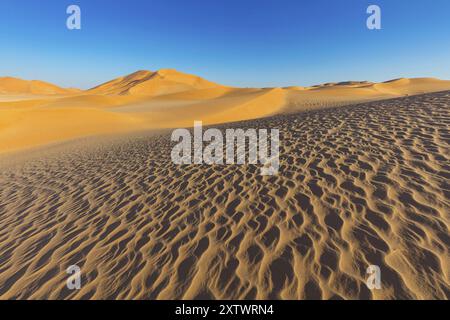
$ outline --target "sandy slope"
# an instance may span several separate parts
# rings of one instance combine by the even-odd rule
[[[82,140],[21,155],[3,157],[0,176],[0,298],[137,298],[141,299],[194,298],[292,298],[296,299],[337,298],[435,298],[450,299],[450,265],[449,258],[450,96],[448,92],[273,117],[231,124],[226,127],[277,128],[281,129],[281,165],[279,176],[261,177],[257,166],[176,166],[170,160],[171,143],[168,134],[140,134]],[[65,289],[66,267],[78,264],[83,271],[82,290],[74,292]],[[379,265],[382,272],[382,291],[369,291],[365,285],[365,270],[370,263]],[[263,93],[257,97],[279,94],[277,90]]]
[[[197,76],[182,73],[172,69],[163,69],[155,72],[142,70],[126,76],[115,79],[87,91],[90,94],[127,95],[128,94],[143,95],[150,96],[175,93],[199,89],[205,89],[219,87],[221,86]]]
[[[15,151],[92,135],[128,132],[151,129],[191,126],[194,120],[201,120],[206,124],[214,124],[260,118],[273,115],[379,100],[427,92],[450,90],[450,82],[430,78],[400,79],[384,83],[352,82],[334,83],[306,88],[302,87],[276,88],[234,88],[222,86],[193,75],[185,74],[169,68],[155,72],[141,71],[113,80],[87,91],[81,92],[61,88],[38,81],[27,81],[11,78],[0,78],[0,153]]]
[[[37,80],[33,80],[29,81],[11,77],[0,77],[0,94],[13,94],[46,95],[51,95],[58,94],[62,95],[67,94],[73,94],[81,91],[77,89],[70,89],[62,88],[52,84],[45,82]]]

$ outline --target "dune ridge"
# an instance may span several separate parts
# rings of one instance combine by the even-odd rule
[[[310,110],[334,107],[439,91],[450,90],[450,82],[431,78],[397,79],[382,83],[374,83],[363,81],[349,81],[337,83],[331,83],[310,87],[262,88],[236,88],[219,85],[194,75],[187,74],[171,69],[163,69],[155,72],[142,70],[110,81],[85,91],[64,89],[43,82],[29,81],[12,78],[0,78],[0,153],[14,152],[83,137],[155,129],[179,127],[190,127],[195,120],[202,120],[204,124],[218,124],[260,118],[278,114],[286,114]]]

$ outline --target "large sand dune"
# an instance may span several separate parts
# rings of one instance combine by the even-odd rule
[[[257,166],[176,166],[170,159],[170,133],[140,133],[87,139],[2,157],[0,175],[0,298],[127,298],[149,299],[188,298],[276,298],[311,299],[450,298],[449,227],[450,127],[450,93],[438,93],[297,113],[302,108],[312,109],[389,96],[400,81],[382,84],[343,84],[310,88],[205,91],[221,111],[206,115],[212,121],[239,119],[281,112],[289,114],[231,124],[226,127],[279,128],[281,132],[281,166],[278,176],[262,177]],[[95,122],[76,125],[88,127],[107,123],[136,125],[136,114],[147,114],[141,100],[127,110],[87,108],[68,109],[29,107],[33,118],[17,113],[17,121],[8,128],[36,130],[32,122],[39,113],[52,115],[44,127],[57,124],[75,130],[70,121],[95,115]],[[207,107],[197,93],[190,92],[186,100],[180,92],[164,101],[174,119],[181,109],[187,108],[202,114]],[[69,291],[65,286],[67,266],[75,264],[83,268],[81,291]],[[366,269],[372,263],[381,267],[382,289],[370,291],[365,285]],[[376,92],[375,96],[349,94],[353,90]],[[423,89],[409,87],[401,93],[413,94]],[[150,112],[161,112],[156,105],[149,104]],[[183,108],[175,106],[176,99],[184,100]],[[64,111],[70,120],[64,121]],[[80,129],[75,134],[87,133]]]
[[[205,89],[217,87],[221,87],[219,85],[196,76],[182,73],[172,69],[164,69],[154,72],[142,70],[126,76],[118,78],[89,90],[87,92],[94,94],[131,95],[145,95],[150,96],[168,94],[198,89]]]
[[[269,116],[392,98],[423,93],[450,90],[450,82],[430,78],[400,79],[384,83],[352,82],[332,83],[311,87],[267,88],[233,88],[220,85],[195,76],[168,69],[155,72],[141,71],[113,80],[86,91],[60,88],[43,82],[22,80],[11,78],[0,78],[0,153],[22,150],[82,137],[154,129],[192,126],[193,121],[202,120],[204,124],[215,124],[260,118]]]

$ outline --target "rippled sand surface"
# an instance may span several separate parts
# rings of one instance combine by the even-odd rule
[[[247,128],[279,128],[281,136],[281,166],[278,176],[262,177],[258,166],[176,165],[170,161],[170,134],[143,134],[75,142],[26,155],[1,159],[0,184],[0,299],[163,299],[199,298],[248,299],[450,299],[449,247],[450,207],[450,93],[446,92],[281,116],[232,124],[226,127]],[[66,267],[77,264],[82,269],[82,288],[78,292],[66,289]],[[382,290],[369,290],[365,284],[368,265],[378,265],[381,269]]]

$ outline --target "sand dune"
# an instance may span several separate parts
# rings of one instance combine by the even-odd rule
[[[257,166],[177,166],[170,161],[170,133],[143,133],[84,139],[65,144],[2,157],[0,163],[0,298],[101,299],[170,299],[174,298],[281,299],[448,299],[450,295],[449,229],[450,123],[450,92],[445,92],[283,115],[231,124],[222,127],[279,128],[281,133],[281,166],[278,176],[262,177]],[[252,97],[236,106],[224,107],[222,116],[228,118],[232,108],[253,109],[266,99],[276,102],[291,99],[289,90],[277,89],[246,92]],[[70,292],[65,286],[67,266],[75,264],[82,268],[82,289]],[[383,289],[370,291],[365,284],[367,265],[380,265]],[[98,117],[115,114],[102,110]],[[129,116],[128,112],[121,112],[118,119]],[[76,119],[78,109],[69,115]],[[352,98],[342,93],[343,100]]]
[[[131,116],[121,115],[104,111],[97,108],[36,108],[38,109],[4,110],[0,110],[0,125],[1,129],[0,150],[5,151],[15,151],[20,150],[29,146],[39,146],[44,143],[53,142],[60,142],[73,139],[76,137],[111,133],[126,132],[131,130],[126,128],[138,128],[142,123],[141,119],[138,121]]]
[[[373,84],[373,87],[382,92],[386,92],[392,94],[410,95],[419,94],[436,91],[441,91],[448,90],[448,81],[443,81],[438,79],[430,78],[420,78],[410,79],[403,78],[389,81],[382,83],[377,84]]]
[[[194,120],[201,120],[206,124],[215,124],[260,118],[278,114],[285,114],[379,100],[436,91],[450,90],[450,82],[430,78],[400,79],[380,84],[361,81],[351,81],[327,84],[311,87],[261,88],[233,88],[219,85],[196,76],[182,73],[171,69],[155,71],[140,71],[108,82],[86,91],[64,89],[43,82],[6,78],[0,78],[0,153],[16,151],[88,136],[164,128],[191,126]]]
[[[413,79],[399,79],[381,83],[374,83],[363,81],[351,81],[336,83],[331,83],[298,90],[290,90],[288,94],[288,104],[284,111],[289,112],[301,111],[329,107],[333,107],[365,102],[396,98],[397,97],[450,90],[450,81],[428,78],[415,78]]]
[[[219,85],[196,76],[182,73],[172,69],[163,69],[155,72],[147,71],[139,71],[124,77],[118,78],[96,87],[87,91],[92,94],[124,95],[129,94],[154,96],[198,89],[203,89],[219,87]]]
[[[65,89],[49,83],[41,81],[35,80],[29,81],[11,77],[0,77],[0,94],[24,94],[37,95],[72,94],[80,92],[80,90],[76,89]]]

